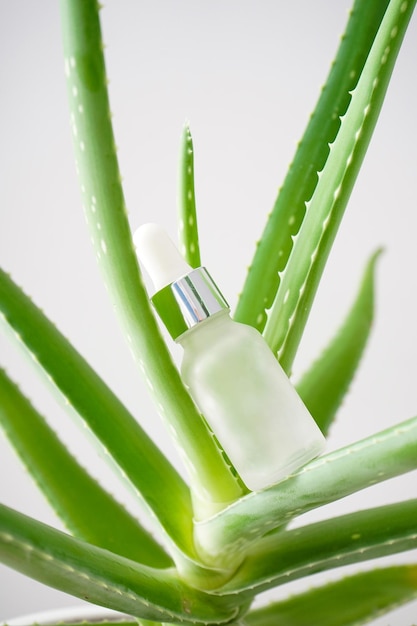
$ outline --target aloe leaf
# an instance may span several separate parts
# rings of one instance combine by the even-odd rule
[[[93,544],[142,563],[156,567],[169,567],[173,565],[172,561],[148,532],[144,530],[136,520],[78,464],[43,418],[1,368],[0,371],[0,425],[34,479],[60,518],[71,533]]]
[[[241,488],[185,388],[159,330],[142,281],[133,244],[125,206],[112,127],[101,32],[96,0],[61,0],[65,60],[77,169],[79,173],[84,209],[97,257],[112,303],[124,330],[133,355],[153,395],[160,414],[168,423],[170,432],[188,471],[197,502],[208,501],[208,508],[212,513],[210,502],[221,503],[233,501],[241,495]]]
[[[181,142],[180,172],[179,185],[179,236],[182,254],[187,263],[194,269],[201,266],[195,196],[194,171],[194,149],[192,137],[189,125],[187,123],[184,127]]]
[[[219,623],[231,621],[238,609],[226,598],[217,598],[189,587],[179,580],[174,570],[155,569],[135,562],[69,536],[8,508],[0,505],[0,560],[9,566],[43,583],[93,603],[126,613],[135,617],[161,622],[202,623]]]
[[[48,319],[5,273],[0,270],[0,311],[16,336],[30,352],[35,363],[40,366],[63,395],[68,409],[74,409],[79,414],[135,488],[135,494],[142,497],[171,540],[182,546],[184,550],[191,549],[189,538],[192,512],[189,491],[182,479],[124,406],[104,382]]]
[[[156,622],[145,619],[134,619],[127,616],[123,618],[120,614],[107,618],[95,619],[91,621],[87,619],[76,620],[71,616],[71,626],[113,626],[117,623],[117,626],[138,626],[163,626],[162,622]],[[27,626],[51,626],[68,626],[69,622],[67,618],[65,621],[55,622],[50,621],[46,622],[42,618],[42,621],[31,624],[27,624]],[[1,622],[0,626],[9,626],[5,623]]]
[[[112,619],[108,620],[104,618],[99,620],[89,621],[90,620],[71,621],[72,626],[139,626],[161,626],[161,622],[151,622],[147,620],[139,620],[134,618],[130,619],[127,617],[123,619]],[[68,620],[57,622],[48,621],[46,626],[68,626],[69,623]],[[26,625],[28,626],[45,626],[46,622],[45,621],[39,622],[37,621]],[[5,623],[1,623],[0,626],[9,626]]]
[[[353,304],[342,326],[321,355],[303,376],[296,386],[299,394],[323,433],[327,434],[331,424],[355,374],[368,339],[371,329],[374,311],[374,286],[376,262],[380,254],[380,249],[371,258],[365,270],[359,291]]]
[[[118,619],[117,621],[115,620],[107,621],[109,620],[99,620],[101,621],[94,620],[94,622],[89,622],[88,620],[84,620],[81,622],[71,622],[71,626],[113,626],[117,623],[117,626],[139,626],[144,626],[151,625],[160,626],[162,622],[151,622],[140,620],[124,620]],[[48,622],[48,626],[68,626],[68,622],[57,622],[54,624]],[[43,626],[40,624],[36,623],[31,626]]]
[[[413,418],[322,457],[308,464],[276,485],[262,491],[249,494],[209,520],[195,524],[196,540],[207,561],[214,559],[226,559],[229,553],[235,554],[240,550],[244,554],[249,545],[270,531],[288,522],[296,516],[398,475],[402,474],[417,468],[417,418]]]
[[[273,534],[256,545],[246,557],[244,562],[234,577],[222,587],[222,594],[250,591],[252,593],[262,591],[293,580],[319,572],[349,564],[377,558],[417,548],[417,527],[416,523],[417,499],[403,502],[382,506],[345,515],[291,530]]]
[[[133,488],[134,494],[145,501],[153,522],[157,521],[166,535],[172,555],[183,576],[204,587],[215,585],[226,574],[201,565],[193,543],[192,530],[192,506],[188,487],[176,471],[120,401],[81,356],[44,315],[4,272],[0,271],[0,320],[4,319],[16,336],[30,352],[36,365],[43,369],[49,380],[62,394],[71,415],[78,414],[100,442],[105,451],[115,462],[111,467],[117,470],[129,488]]]
[[[263,332],[267,318],[267,311],[273,304],[280,282],[280,274],[285,268],[293,246],[293,237],[297,234],[304,219],[307,203],[311,198],[318,183],[318,173],[322,171],[329,154],[329,146],[334,140],[340,128],[340,117],[345,114],[351,99],[351,93],[355,87],[388,4],[389,0],[356,0],[336,57],[318,101],[295,155],[258,245],[236,308],[235,319],[253,326]]]
[[[275,300],[268,315],[268,321],[265,327],[264,336],[271,348],[277,355],[284,369],[289,373],[312,305],[317,288],[346,206],[373,132],[381,108],[398,52],[415,5],[415,1],[392,0],[387,9],[346,112],[341,119],[340,128],[330,148],[330,152],[310,201],[302,227],[298,235]]]
[[[324,626],[357,626],[376,618],[414,599],[417,595],[417,565],[405,565],[364,572],[298,594],[288,599],[251,612],[244,617],[248,626],[276,626],[281,623],[287,626],[310,626],[315,623]]]

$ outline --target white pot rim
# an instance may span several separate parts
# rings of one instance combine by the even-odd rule
[[[115,612],[108,609],[96,606],[84,606],[82,607],[75,607],[51,610],[49,611],[34,613],[0,623],[0,626],[31,626],[35,623],[44,626],[60,623],[67,624],[76,624],[85,621],[90,621],[99,623],[105,620],[116,623],[130,618],[124,614]]]

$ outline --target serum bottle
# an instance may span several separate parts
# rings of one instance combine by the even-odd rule
[[[138,255],[153,282],[156,292],[152,298],[153,304],[172,337],[184,350],[181,372],[183,380],[196,404],[247,487],[254,492],[278,482],[318,455],[324,449],[325,439],[283,370],[259,332],[250,326],[233,321],[229,314],[229,306],[206,269],[202,267],[193,270],[183,259],[163,229],[155,224],[145,224],[134,234]]]

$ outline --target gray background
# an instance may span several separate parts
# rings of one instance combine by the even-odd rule
[[[177,158],[183,120],[190,119],[195,144],[197,197],[203,259],[233,305],[255,245],[332,59],[347,16],[350,2],[298,0],[290,3],[268,0],[157,1],[108,0],[102,15],[116,135],[132,227],[149,220],[161,222],[175,236]],[[0,1],[0,83],[1,87],[0,148],[0,261],[85,356],[138,417],[176,465],[180,466],[131,360],[103,288],[84,222],[73,162],[60,37],[58,2]],[[366,258],[381,244],[387,247],[378,271],[378,311],[374,332],[357,378],[328,441],[329,451],[416,414],[417,408],[416,383],[417,303],[415,295],[416,233],[415,188],[417,95],[415,81],[417,26],[415,19],[405,41],[379,124],[339,234],[295,368],[295,378],[309,364],[337,326],[352,299]],[[83,461],[124,500],[125,495],[44,388],[14,345],[0,336],[1,361]],[[0,565],[0,619],[54,607],[80,605],[77,600],[36,583]],[[0,434],[0,501],[53,525],[59,524]],[[362,492],[306,517],[305,521],[416,495],[415,473]],[[417,619],[416,603],[374,623],[408,624]],[[352,570],[346,568],[273,592],[276,597]],[[379,563],[398,562],[417,557],[408,553]]]

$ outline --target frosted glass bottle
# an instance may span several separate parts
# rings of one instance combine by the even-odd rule
[[[185,348],[181,369],[182,376],[194,399],[246,485],[252,490],[258,490],[279,481],[315,457],[322,451],[324,444],[323,436],[260,333],[250,326],[232,321],[227,311],[221,311],[202,324],[187,331],[176,340]]]
[[[135,235],[138,254],[154,282],[157,292],[152,299],[157,310],[172,336],[184,349],[181,374],[194,400],[247,487],[252,490],[259,490],[278,482],[318,455],[324,448],[324,437],[260,333],[250,326],[233,321],[229,314],[229,307],[205,268],[192,269],[183,261],[171,240],[158,225],[148,224],[141,227]]]

